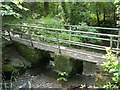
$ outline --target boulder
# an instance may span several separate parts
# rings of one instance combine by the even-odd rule
[[[16,68],[24,68],[25,66],[23,62],[21,60],[17,59],[13,59],[9,61],[11,62],[9,64]]]
[[[26,46],[18,43],[19,42],[14,42],[14,44],[16,48],[22,57],[23,56],[26,60],[31,62],[31,64],[36,65],[43,64],[44,62],[44,64],[49,62],[50,57],[50,53],[46,51],[40,50],[36,48],[30,46]]]
[[[40,61],[42,57],[41,56],[41,51],[32,47],[28,46],[30,47],[17,43],[18,42],[14,42],[14,44],[16,48],[20,54],[22,56],[27,60],[31,62],[33,64],[39,64]]]
[[[11,65],[9,64],[3,64],[2,67],[2,72],[9,72],[10,73],[16,70],[18,70]]]
[[[54,61],[55,65],[55,69],[58,71],[63,72],[67,72],[70,76],[70,74],[81,73],[82,73],[83,66],[83,62],[79,60],[74,60],[76,59],[71,58],[68,56],[63,55],[59,54],[55,54]]]

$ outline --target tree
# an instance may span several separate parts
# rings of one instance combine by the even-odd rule
[[[44,0],[44,9],[45,13],[44,16],[47,16],[49,13],[49,4],[48,0]]]
[[[10,2],[2,2],[1,7],[0,15],[3,16],[11,16],[12,15],[18,18],[18,17],[22,16],[17,12],[15,10],[16,8],[20,8],[19,9],[27,11],[28,9],[23,7],[21,4],[22,4],[22,0],[10,0]]]

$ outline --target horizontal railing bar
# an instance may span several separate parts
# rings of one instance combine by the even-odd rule
[[[75,46],[76,44],[79,45],[77,44],[82,45],[80,44],[84,45],[87,44],[85,45],[97,47],[106,48],[105,46],[96,45],[84,43],[77,42],[66,40],[58,39],[61,41],[67,42],[67,45],[70,41],[72,44],[76,43]],[[43,36],[45,37],[37,35],[32,35],[30,36],[34,36],[46,39],[48,40],[57,41],[56,38],[50,38]],[[17,33],[22,34],[22,32],[12,31],[13,32]],[[116,50],[116,48],[112,48],[115,50]],[[27,35],[29,34],[24,33]],[[104,50],[106,49],[101,49]]]
[[[115,37],[120,37],[119,35],[108,34],[98,33],[89,32],[79,31],[72,31],[70,32],[80,33],[87,34],[98,35],[102,36]]]
[[[95,49],[101,50],[105,51],[107,49],[105,48],[109,48],[104,46],[104,48],[96,47],[92,46],[92,47],[78,43],[72,43],[70,44],[75,45],[85,47]],[[60,42],[62,42],[66,44],[70,43],[69,42],[68,40],[60,40]],[[111,50],[111,51],[116,52],[115,50]]]
[[[77,44],[90,46],[97,47],[105,48],[107,47],[103,46],[91,44],[79,42],[72,41],[64,40],[70,42],[72,43],[70,44],[75,44],[73,43]]]
[[[56,41],[57,41],[56,38],[50,38],[43,36],[45,37],[36,35],[32,35],[30,36],[36,37],[43,38],[47,40]]]
[[[78,43],[71,43],[72,45],[82,46],[82,47],[94,48],[94,49],[99,49],[99,50],[106,50],[107,47],[104,48],[94,47],[92,46],[92,47]],[[68,44],[70,42],[69,40],[62,40],[62,39],[59,39],[59,41],[61,43],[63,42],[64,44]],[[46,40],[58,41],[55,38],[53,39],[53,38],[48,38],[48,37],[41,37],[42,38],[46,39]],[[36,35],[34,35],[35,37]],[[39,37],[40,37],[40,36]]]
[[[12,32],[20,34],[23,34],[22,32],[12,31],[10,32]],[[96,46],[101,47],[100,45],[94,45],[96,48]],[[71,41],[68,42],[75,43],[77,42]],[[89,45],[93,46],[93,43],[92,45],[90,44],[86,44]],[[29,34],[24,33],[24,34],[28,35]],[[37,34],[36,36],[38,36]],[[43,38],[42,36],[41,38]],[[80,42],[79,44],[81,44]],[[40,37],[40,36],[39,35],[39,37]],[[46,37],[45,36],[45,38],[46,38]]]
[[[112,48],[113,50],[120,51],[120,49],[116,48]]]
[[[83,36],[76,35],[72,35],[72,36],[76,36],[88,38],[95,39],[103,40],[110,41],[110,39],[100,38],[95,37]],[[24,34],[21,32],[13,31],[12,32],[20,34]],[[112,40],[115,42],[117,42],[117,40]],[[53,33],[54,33],[56,32],[51,32]],[[50,33],[50,32],[46,32],[49,33]],[[27,33],[23,33],[25,34]]]
[[[79,28],[90,28],[95,29],[108,30],[112,30],[119,31],[120,29],[118,28],[109,28],[103,27],[99,27],[87,26],[82,26]]]
[[[20,34],[23,34],[22,32],[12,31],[12,32]],[[94,45],[96,48],[96,46],[99,47],[103,47],[99,45]],[[43,38],[43,36],[34,35],[35,36],[37,36]],[[77,42],[72,41],[70,41],[68,42],[75,43]],[[93,44],[86,44],[92,46],[93,46]],[[29,34],[24,33],[24,34],[28,35]],[[81,44],[80,42],[79,44]],[[46,37],[45,36],[45,38],[46,38]],[[52,38],[51,39],[52,41]],[[61,39],[60,40],[61,42]],[[66,40],[65,39],[65,41],[66,41]],[[79,43],[77,43],[77,44],[78,44]],[[104,48],[105,48],[105,47],[104,46]],[[32,35],[32,36],[33,36],[33,35]]]
[[[98,29],[111,30],[120,30],[119,28],[112,28],[100,27],[88,26],[84,26],[76,25],[72,25],[60,24],[53,24],[56,26],[69,26],[70,28],[70,26],[74,27],[78,27],[79,26],[81,28],[91,28]],[[35,24],[39,24],[50,25],[54,25],[52,24],[40,23],[38,22]]]
[[[66,42],[71,42],[72,45],[75,45],[85,47],[97,49],[102,50],[106,50],[107,47],[105,46],[96,45],[92,44],[84,43],[72,41],[59,39],[59,41],[64,43],[69,44]],[[42,27],[30,26],[26,26],[24,27],[33,28],[39,28],[52,31],[62,31],[69,32],[69,30],[61,29],[48,28]],[[120,37],[119,35],[105,34],[99,33],[91,33],[96,35],[102,34],[103,35],[108,35],[110,37]],[[56,38],[51,38],[43,36],[39,36],[42,38],[49,39],[47,40],[51,40],[54,41],[52,40],[56,41]],[[72,31],[70,32],[75,32],[76,34],[76,32],[88,34],[92,34],[90,33],[92,32],[77,31]],[[23,34],[25,34],[27,33],[25,33],[14,31],[9,30],[12,32]],[[112,51],[117,52],[114,50],[118,50],[119,52],[120,49],[112,48]],[[37,34],[36,36],[38,36]],[[27,34],[27,35],[28,35],[29,34]],[[32,34],[32,36],[33,36],[33,35]],[[117,41],[117,40],[116,39],[116,41]]]
[[[24,24],[24,27],[34,28],[38,28],[43,29],[57,31],[67,32],[78,33],[89,34],[98,35],[112,37],[120,37],[119,35],[108,34],[98,33],[89,32],[79,31],[75,31],[71,30],[73,31],[63,29],[59,29],[49,28],[34,26],[25,26]],[[12,25],[14,24],[9,24]],[[21,26],[22,26],[22,25],[21,24]]]
[[[76,36],[86,38],[95,39],[107,41],[110,41],[110,39],[102,38],[94,37],[84,36],[72,34],[72,36]],[[117,40],[112,40],[115,42],[117,42]]]
[[[60,42],[63,42],[69,44],[67,43],[71,42],[71,44],[84,45],[85,45],[89,46],[90,49],[90,46],[97,47],[98,48],[104,48],[104,51],[107,47],[98,45],[90,44],[77,42],[66,40],[59,39]],[[56,38],[43,37],[39,36],[37,37],[39,37],[50,40],[55,40]],[[31,35],[34,36],[38,36],[36,35]],[[103,49],[102,49],[102,50],[103,50]]]
[[[28,34],[20,32],[14,31],[9,31],[14,33],[17,34],[23,34],[28,35]]]

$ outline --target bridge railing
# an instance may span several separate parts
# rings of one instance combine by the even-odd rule
[[[66,45],[67,47],[69,44],[69,48],[72,48],[72,46],[82,47],[95,49],[100,50],[106,50],[107,47],[110,47],[112,51],[118,53],[116,54],[120,53],[120,29],[114,28],[116,29],[112,28],[105,28],[103,29],[108,29],[118,31],[118,35],[112,34],[98,33],[92,32],[88,32],[75,30],[69,29],[71,30],[62,29],[52,28],[40,27],[36,26],[32,26],[13,24],[5,24],[8,25],[4,27],[10,26],[8,30],[7,31],[10,37],[17,35],[19,35],[18,37],[26,39],[29,39],[31,43],[32,47],[33,46],[32,42],[34,41],[38,41],[46,43],[53,43],[57,44],[59,51],[59,53],[61,49],[60,47],[62,42],[62,45]],[[76,36],[78,40],[81,37],[90,39],[91,39],[107,41],[109,42],[109,45],[107,46],[98,44],[97,46],[97,44],[81,42],[82,41],[77,40],[73,40],[74,37],[76,39]],[[61,36],[64,32],[67,38],[61,38]],[[81,34],[85,34],[85,36],[81,36]],[[93,37],[94,35],[99,36],[97,37]],[[12,27],[16,26],[15,29]],[[112,45],[115,43],[115,46]],[[99,29],[101,28],[103,27],[99,27]],[[17,28],[18,30],[16,30]],[[18,28],[19,26],[19,29]],[[88,35],[90,36],[87,36]]]
[[[114,35],[116,31],[116,35],[119,35],[120,37],[120,29],[118,28],[110,28],[106,27],[108,28],[104,27],[97,27],[89,26],[85,26],[83,25],[82,27],[82,23],[79,25],[74,25],[60,24],[54,24],[55,27],[56,26],[67,27],[70,31],[73,30],[75,30],[76,31],[79,26],[79,29],[85,28],[88,29],[96,29],[100,31],[104,31],[107,30],[109,32],[112,32],[112,35],[114,32]],[[112,37],[107,38],[109,39],[104,38],[94,37],[84,36],[80,36],[80,37],[92,39],[101,40],[106,41],[110,41],[110,47],[113,47],[113,43],[117,43],[116,44],[117,49],[119,49],[120,43],[119,45],[120,41],[120,38],[119,38],[116,40],[112,39],[115,37],[112,38]],[[37,22],[33,24],[37,24],[38,26],[38,24],[43,26],[46,27],[46,25],[54,25],[52,24],[51,24],[40,22]],[[71,42],[72,37],[71,39],[71,31],[69,37],[69,38]],[[72,35],[72,36],[76,36],[77,35]],[[102,35],[100,36],[104,36],[106,35]],[[71,45],[72,44],[68,45],[71,46]],[[97,34],[92,34],[95,35]],[[86,34],[85,32],[84,34]],[[89,32],[88,34],[90,34]],[[103,34],[102,32],[101,34]],[[111,33],[107,33],[109,34]]]
[[[80,25],[76,25],[62,24],[51,24],[40,22],[31,23],[34,25],[41,25],[45,27],[47,25],[51,25],[64,27],[68,27],[68,28],[73,30],[74,27],[75,29],[80,26],[80,28],[84,28],[82,27],[87,28],[99,29],[104,30],[110,30],[119,31],[120,29],[118,28],[114,28],[102,27],[88,26],[82,26],[81,27],[82,23]]]

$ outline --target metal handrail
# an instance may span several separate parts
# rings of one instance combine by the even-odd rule
[[[82,27],[87,28],[92,28],[97,29],[110,30],[118,30],[119,32],[120,29],[118,28],[113,28],[103,27],[99,27],[89,26],[85,26],[75,25],[63,24],[51,24],[39,22],[35,22],[35,24],[38,24],[49,25],[62,26],[75,27],[81,26],[79,27],[84,28]]]
[[[35,35],[31,35],[32,28],[42,29],[39,31],[41,31],[44,39],[46,39],[48,38],[45,38],[44,33],[46,32],[42,32],[47,30],[48,31],[52,31],[56,33],[57,34],[55,38],[56,38],[57,43],[59,51],[60,53],[60,43],[62,42],[66,44],[67,41],[67,45],[68,43],[71,48],[71,45],[75,45],[80,46],[91,48],[105,50],[106,47],[104,46],[92,44],[86,43],[84,43],[72,41],[72,35],[75,35],[72,33],[83,34],[88,34],[92,35],[105,36],[109,37],[110,38],[105,40],[110,41],[110,47],[112,50],[113,46],[113,41],[117,42],[117,46],[116,49],[113,49],[117,51],[115,52],[119,53],[120,49],[119,50],[120,37],[120,29],[113,29],[115,30],[119,30],[119,34],[118,35],[108,34],[101,33],[87,32],[83,31],[71,30],[71,27],[70,30],[63,29],[49,28],[34,26],[30,26],[18,24],[5,24],[11,26],[15,26],[26,27],[30,29],[30,30],[27,31],[30,33],[27,33],[31,42],[31,46],[32,44],[32,37]],[[69,40],[65,41],[67,40],[61,40],[59,37],[59,33],[62,33],[60,32],[65,32],[69,33]],[[16,31],[7,30],[10,32],[16,32]],[[118,38],[118,40],[114,40],[113,38]],[[103,38],[96,38],[98,39],[103,40]],[[19,33],[18,31],[19,34],[24,34],[26,33],[21,33],[23,32]],[[91,36],[86,37],[88,38]],[[50,38],[51,40],[53,39],[51,38]],[[53,41],[55,40],[54,38]],[[110,29],[109,27],[108,29]]]

